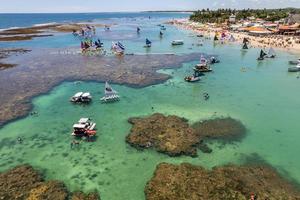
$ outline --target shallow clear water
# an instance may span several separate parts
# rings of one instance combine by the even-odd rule
[[[168,27],[168,38],[183,37],[187,43],[182,47],[172,48],[166,40],[152,49],[156,52],[166,52],[173,51],[177,53],[198,51],[219,55],[221,63],[214,66],[214,72],[203,77],[201,82],[191,84],[183,81],[184,77],[192,72],[192,67],[197,62],[187,63],[182,67],[174,70],[162,70],[158,72],[170,74],[174,77],[163,84],[155,85],[140,89],[135,89],[119,85],[112,85],[121,94],[121,101],[111,104],[102,104],[98,101],[103,94],[103,84],[95,82],[81,83],[66,82],[55,88],[48,94],[33,99],[34,109],[38,114],[11,123],[0,129],[1,151],[0,171],[4,170],[21,163],[30,163],[35,167],[45,170],[46,178],[63,180],[72,190],[81,189],[86,191],[98,189],[103,199],[116,200],[122,199],[139,200],[144,199],[143,188],[152,175],[156,165],[161,162],[179,163],[188,162],[210,168],[214,166],[230,163],[243,163],[246,156],[257,154],[283,173],[287,172],[290,176],[300,183],[300,160],[298,156],[298,149],[300,124],[298,122],[300,108],[298,87],[300,83],[297,74],[287,74],[287,61],[296,57],[284,52],[279,52],[276,59],[257,62],[258,49],[250,49],[246,52],[242,52],[239,45],[213,45],[212,41],[206,41],[204,47],[195,47],[191,45],[199,39],[190,36],[189,32]],[[210,144],[214,153],[208,154],[199,153],[199,158],[183,157],[173,158],[155,152],[151,150],[141,151],[136,150],[125,143],[125,136],[129,133],[130,125],[126,122],[129,117],[148,115],[155,112],[177,115],[188,119],[192,123],[199,120],[216,117],[229,116],[242,121],[247,128],[247,136],[241,142],[223,145],[217,142]],[[70,148],[72,125],[81,117],[90,117],[97,123],[98,137],[96,141],[91,143],[83,142],[75,149]],[[90,91],[93,96],[93,103],[86,106],[74,105],[68,102],[69,97],[78,91]],[[135,52],[142,51],[143,40],[129,38],[127,46]],[[156,38],[157,27],[153,26],[147,34]],[[204,92],[209,92],[210,98],[207,102],[201,97]],[[17,144],[15,139],[20,136],[24,139],[23,144]]]

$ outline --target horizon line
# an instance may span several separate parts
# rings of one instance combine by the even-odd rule
[[[0,14],[86,14],[95,13],[93,14],[100,13],[142,13],[161,12],[172,12],[177,13],[175,12],[187,13],[191,13],[199,10],[206,9],[208,8],[198,8],[200,9],[190,10],[148,10],[130,11],[97,11],[79,12],[0,12]],[[254,10],[260,10],[269,9],[273,10],[280,9],[300,9],[300,7],[287,7],[283,8],[209,8],[209,10],[213,10],[212,11],[220,9],[224,9],[241,10],[247,9]]]

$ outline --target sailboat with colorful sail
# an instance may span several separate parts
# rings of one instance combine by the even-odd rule
[[[120,42],[112,42],[112,44],[111,48],[115,53],[119,54],[123,54],[125,50],[125,46]]]
[[[105,84],[105,92],[104,90],[105,95],[99,100],[102,100],[100,101],[104,103],[118,101],[120,97],[118,94],[118,92],[113,89],[108,83],[107,81]]]

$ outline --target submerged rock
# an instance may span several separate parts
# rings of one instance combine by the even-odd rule
[[[227,118],[221,118],[211,119],[195,123],[192,126],[195,130],[197,133],[206,138],[217,139],[235,140],[239,139],[246,134],[246,129],[244,125],[239,121],[229,117]]]
[[[201,140],[200,136],[191,128],[185,119],[175,116],[165,116],[161,114],[157,113],[145,118],[129,118],[129,123],[133,124],[129,135],[127,135],[126,140],[131,146],[138,148],[153,148],[158,151],[165,153],[171,156],[185,155],[196,156],[197,154],[197,144],[199,144]]]
[[[133,126],[130,131],[130,134],[126,136],[126,141],[133,147],[140,149],[152,148],[159,152],[165,153],[171,156],[187,155],[192,156],[197,156],[197,147],[204,153],[211,153],[212,151],[205,142],[205,139],[210,138],[212,139],[235,140],[246,133],[246,129],[241,122],[238,121],[231,118],[218,119],[213,119],[195,123],[192,127],[188,124],[187,120],[176,116],[167,116],[157,113],[148,117],[142,118],[131,118],[128,120]]]
[[[100,200],[100,197],[95,193],[86,195],[86,196],[82,193],[80,193],[82,198],[75,198],[77,193],[73,195],[70,193],[62,182],[52,180],[50,181],[44,181],[40,173],[35,170],[29,165],[23,165],[14,168],[6,172],[0,173],[0,199],[9,200],[13,199],[20,200],[68,200],[72,195],[72,199],[77,200]]]
[[[279,176],[275,170],[267,166],[232,166],[216,167],[211,170],[207,170],[203,168],[186,163],[184,163],[178,166],[173,164],[161,163],[157,167],[153,177],[147,184],[144,191],[147,200],[160,200],[164,199],[189,200],[207,200],[211,199],[216,200],[248,200],[252,198],[274,200],[282,199],[289,200],[295,200],[300,199],[300,192],[291,184]]]

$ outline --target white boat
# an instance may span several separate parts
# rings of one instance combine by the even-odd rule
[[[275,58],[276,56],[276,54],[273,48],[271,47],[268,52],[267,56],[265,57],[270,58]]]
[[[112,46],[111,47],[112,51],[118,54],[123,54],[125,50],[125,46],[120,42],[112,42]]]
[[[80,118],[80,120],[75,124],[73,126],[74,131],[73,131],[71,135],[74,136],[81,136],[79,137],[86,136],[91,137],[96,135],[96,123],[92,122],[90,119],[91,118]]]
[[[105,96],[104,96],[100,99],[103,103],[114,102],[114,101],[118,101],[120,97],[119,96],[117,93],[118,93],[117,91],[113,90],[113,89],[108,83],[107,81],[105,84]]]
[[[188,76],[184,78],[185,81],[190,82],[196,82],[201,80],[201,78],[196,76]]]
[[[300,63],[295,67],[289,67],[288,70],[290,72],[300,72]]]
[[[82,93],[84,92],[78,92],[73,96],[71,97],[70,101],[76,103],[89,103],[92,99],[92,97],[90,93],[88,92]]]
[[[183,45],[184,43],[184,41],[182,40],[173,40],[172,43],[172,45]]]

